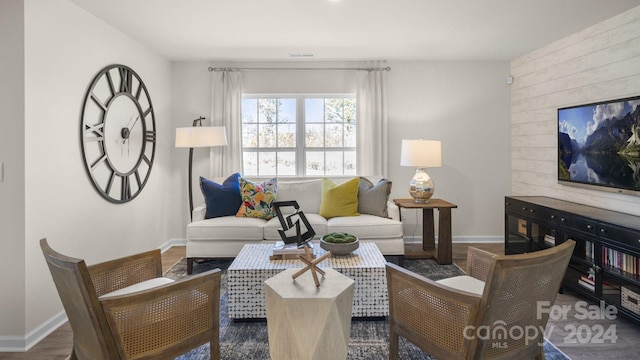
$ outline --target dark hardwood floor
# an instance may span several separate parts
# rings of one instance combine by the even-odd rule
[[[545,333],[547,338],[555,345],[572,359],[577,360],[632,359],[640,358],[640,347],[637,342],[640,337],[640,327],[621,317],[611,320],[587,320],[581,321],[576,319],[576,304],[584,300],[577,296],[570,293],[558,294],[555,305],[568,307],[572,309],[565,319],[550,319]],[[72,346],[72,332],[70,327],[67,323],[56,330],[27,352],[19,353],[0,353],[0,360],[20,360],[24,359],[39,360],[59,360],[66,359]],[[477,247],[495,253],[503,253],[503,244],[499,243],[487,244],[469,244],[453,243],[453,261],[464,270],[466,266],[466,253],[469,246]],[[163,253],[163,266],[164,272],[185,256],[185,247],[174,247]],[[600,329],[613,329],[617,338],[615,344],[603,337],[599,337],[605,341],[599,344],[595,340]],[[417,246],[409,243],[408,247]],[[578,340],[572,344],[570,340]]]

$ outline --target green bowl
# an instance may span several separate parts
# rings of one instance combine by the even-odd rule
[[[320,240],[320,247],[325,250],[330,252],[334,255],[339,256],[343,255],[347,255],[359,248],[359,240],[356,236],[356,240],[354,242],[346,243],[332,243],[324,241],[324,235]]]

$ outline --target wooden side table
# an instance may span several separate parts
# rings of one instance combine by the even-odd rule
[[[457,208],[457,205],[441,199],[430,199],[428,203],[415,203],[413,198],[402,198],[400,199],[393,199],[394,203],[401,209],[422,209],[423,219],[423,227],[422,231],[423,241],[422,252],[405,254],[405,258],[434,258],[440,264],[452,264],[452,236],[451,213],[451,208]],[[435,246],[434,213],[434,209],[439,210],[439,218],[438,247]]]
[[[317,289],[310,273],[307,272],[293,280],[292,276],[300,269],[288,269],[264,281],[270,356],[274,360],[346,360],[350,334],[350,329],[354,288],[355,281],[330,268],[324,268],[325,274],[321,279],[321,285]]]

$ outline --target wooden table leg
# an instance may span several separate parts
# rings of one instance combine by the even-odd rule
[[[440,264],[452,264],[452,233],[451,212],[451,208],[439,208],[439,226],[438,237],[437,262]]]
[[[434,218],[434,214],[433,209],[422,209],[423,217],[423,234],[422,232],[423,240],[423,250],[427,251],[435,248],[435,241]]]

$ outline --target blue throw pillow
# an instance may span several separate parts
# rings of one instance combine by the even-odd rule
[[[242,203],[239,184],[240,173],[235,173],[227,178],[222,184],[218,183],[200,176],[200,185],[206,206],[206,210],[205,219],[227,216],[235,216]]]

